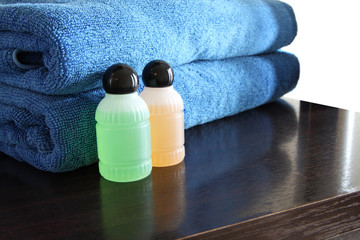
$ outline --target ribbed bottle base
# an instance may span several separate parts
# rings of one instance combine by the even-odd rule
[[[177,151],[165,152],[159,152],[153,151],[152,154],[152,161],[153,167],[165,167],[175,165],[179,163],[184,160],[185,154],[185,149],[183,145],[182,147],[176,150]]]
[[[131,182],[135,181],[140,180],[150,175],[152,168],[152,162],[151,157],[150,159],[143,163],[142,164],[128,167],[125,167],[112,164],[107,164],[101,161],[99,161],[99,171],[102,176],[106,179],[110,181],[117,182]]]

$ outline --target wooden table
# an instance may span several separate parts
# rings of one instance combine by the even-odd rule
[[[39,171],[24,163],[20,163],[4,154],[0,154],[0,239],[171,239],[178,238],[201,239],[205,238],[224,239],[359,239],[360,229],[360,114],[343,110],[295,100],[285,99],[240,114],[186,130],[186,157],[184,163],[168,168],[154,168],[150,177],[138,182],[123,184],[108,182],[99,176],[97,164],[68,173],[56,174]]]

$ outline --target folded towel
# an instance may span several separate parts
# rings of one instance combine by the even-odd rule
[[[0,83],[0,142],[0,150],[18,160],[27,162],[39,169],[55,172],[69,171],[95,162],[97,158],[94,115],[97,105],[104,95],[102,88],[76,94],[64,95],[47,95],[26,90]],[[276,52],[264,55],[232,58],[223,60],[205,61],[199,61],[187,64],[174,68],[174,87],[180,94],[184,100],[185,124],[186,128],[234,114],[260,105],[273,100],[293,89],[297,83],[299,75],[299,64],[296,56],[283,52]],[[141,83],[139,91],[144,88]]]
[[[102,74],[107,67],[117,62],[127,63],[140,73],[147,62],[156,59],[162,59],[175,66],[198,60],[212,60],[271,52],[291,43],[297,32],[295,17],[292,8],[283,2],[272,0],[200,0],[196,1],[162,0],[143,1],[123,0],[31,0],[24,1],[8,0],[0,0],[0,82],[48,94],[70,94],[100,87]]]

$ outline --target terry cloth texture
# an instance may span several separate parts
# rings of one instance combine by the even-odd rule
[[[0,81],[6,84],[48,94],[70,94],[101,87],[101,77],[106,68],[115,63],[122,62],[132,66],[139,74],[147,62],[156,59],[166,60],[172,67],[198,60],[213,60],[272,52],[291,43],[296,35],[297,27],[293,10],[288,4],[274,0],[199,0],[195,1],[163,0],[140,1],[126,0],[37,0],[30,1],[0,0]]]
[[[18,160],[27,162],[39,169],[54,172],[70,171],[97,161],[94,114],[98,104],[105,94],[101,88],[80,93],[65,95],[46,95],[0,83],[0,150]],[[208,61],[197,61],[174,68],[174,87],[180,94],[184,100],[185,124],[186,128],[238,113],[245,110],[253,108],[276,99],[291,90],[296,86],[299,76],[299,62],[294,55],[283,52],[276,52],[268,54],[254,56],[230,58],[222,60]],[[138,91],[143,89],[142,83]]]

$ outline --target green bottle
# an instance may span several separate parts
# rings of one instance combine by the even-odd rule
[[[95,116],[96,122],[96,130],[97,144],[99,163],[99,172],[105,179],[116,182],[130,182],[142,179],[148,176],[151,172],[152,168],[150,134],[149,110],[145,102],[138,96],[137,91],[139,82],[137,74],[130,66],[123,64],[115,64],[107,69],[103,77],[103,86],[106,93],[104,98],[98,105]]]

